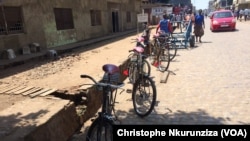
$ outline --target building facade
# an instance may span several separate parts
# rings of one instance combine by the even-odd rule
[[[80,0],[76,1],[66,0],[21,0],[0,0],[0,52],[7,49],[13,49],[17,54],[24,47],[29,45],[32,43],[38,43],[42,49],[46,49],[77,42],[106,35],[111,33],[120,32],[137,28],[137,14],[141,12],[141,0]]]
[[[215,9],[224,9],[222,8],[226,9],[224,8],[230,9],[234,11],[234,10],[245,9],[250,9],[250,0],[214,0],[213,5]]]
[[[236,10],[243,9],[250,9],[250,0],[233,0],[233,4]]]

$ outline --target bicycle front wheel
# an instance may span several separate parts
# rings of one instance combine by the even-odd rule
[[[156,88],[155,84],[151,78],[147,76],[142,76],[144,77],[139,78],[133,86],[132,97],[133,104],[134,110],[137,115],[141,117],[144,117],[150,114],[152,111],[155,105],[156,101]]]
[[[98,117],[98,118],[94,120],[89,129],[87,133],[86,140],[87,141],[113,141],[113,133],[112,122],[107,119],[103,119],[100,117]]]
[[[159,52],[158,62],[159,64],[158,65],[158,69],[163,72],[168,70],[170,63],[170,57],[169,50],[164,48],[165,49],[161,49]]]

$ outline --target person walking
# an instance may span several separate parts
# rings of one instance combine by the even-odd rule
[[[237,10],[236,13],[237,20],[239,20],[240,12],[240,10]]]
[[[202,13],[202,12],[201,8],[198,13],[195,17],[194,26],[194,34],[196,38],[196,42],[198,42],[198,40],[201,44],[201,41],[202,43],[201,38],[204,34],[204,30],[205,26],[204,17]]]
[[[242,8],[239,12],[240,16],[239,17],[240,22],[241,21],[244,14],[244,10]]]
[[[248,13],[249,15],[249,10],[248,9],[244,9],[244,20],[247,21]]]

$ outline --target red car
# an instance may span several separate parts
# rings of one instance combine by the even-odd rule
[[[236,28],[236,20],[234,15],[232,11],[230,10],[221,10],[219,11],[214,11],[210,18],[210,20],[211,18],[210,29],[212,32],[217,31],[231,30],[235,30]]]

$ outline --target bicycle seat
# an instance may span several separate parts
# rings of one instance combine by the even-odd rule
[[[139,53],[143,53],[144,52],[144,48],[139,46],[136,46],[134,49],[135,51]]]
[[[115,74],[116,73],[120,71],[118,66],[111,64],[105,64],[105,66],[104,64],[102,68],[103,70],[103,71],[109,75]]]

